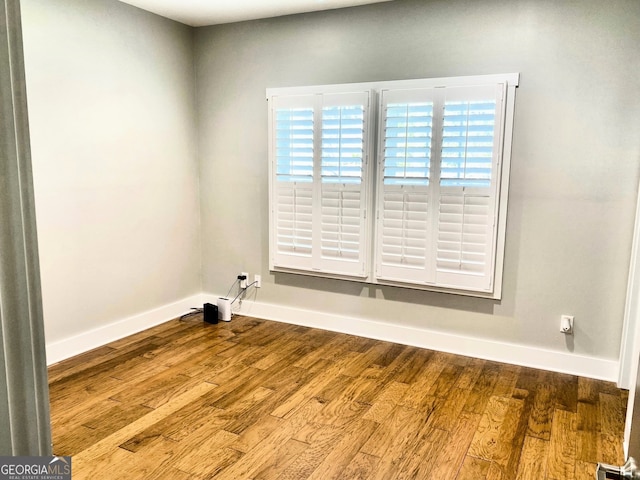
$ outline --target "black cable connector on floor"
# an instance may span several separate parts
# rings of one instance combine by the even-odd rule
[[[192,311],[187,313],[183,315],[178,319],[181,321],[183,321],[188,318],[192,316],[197,315],[203,313],[203,308],[199,308],[191,307],[191,309]]]

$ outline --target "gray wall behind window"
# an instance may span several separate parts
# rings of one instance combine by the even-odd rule
[[[614,359],[618,356],[640,161],[640,89],[638,85],[640,32],[640,3],[636,0],[586,1],[408,1],[399,0],[376,5],[196,29],[196,73],[203,240],[203,291],[223,295],[240,270],[263,274],[263,286],[258,295],[260,301],[384,321],[450,333]],[[284,274],[268,275],[268,204],[266,88],[303,85],[499,73],[520,72],[521,78],[517,93],[503,294],[502,302]],[[576,315],[575,344],[568,344],[558,329],[561,313]]]

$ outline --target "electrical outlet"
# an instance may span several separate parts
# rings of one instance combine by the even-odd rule
[[[571,335],[573,334],[574,322],[574,316],[568,315],[562,315],[561,318],[560,328],[560,332]]]
[[[246,277],[242,280],[240,280],[240,288],[244,289],[247,288],[249,275],[247,272],[241,272],[241,274],[239,275]]]
[[[256,289],[261,287],[261,275],[255,274],[254,277],[254,281]]]

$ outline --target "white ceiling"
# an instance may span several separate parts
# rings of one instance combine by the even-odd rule
[[[383,2],[392,0],[119,0],[123,2],[191,26],[202,26],[219,24],[300,13],[341,8],[360,5]]]

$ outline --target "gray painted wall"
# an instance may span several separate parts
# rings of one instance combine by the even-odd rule
[[[198,187],[193,66],[193,29],[113,0],[22,0],[27,85],[47,344],[180,300],[201,291]]]
[[[640,3],[636,0],[599,1],[400,0],[369,6],[196,29],[196,71],[203,248],[203,291],[223,295],[240,271],[263,274],[263,286],[256,296],[260,301],[414,326],[438,331],[612,359],[618,357],[640,162],[640,88],[637,77],[640,72]],[[517,98],[502,302],[474,298],[268,272],[268,204],[266,87],[273,87],[497,73],[521,72]],[[576,336],[568,341],[558,330],[560,313],[576,315]]]

